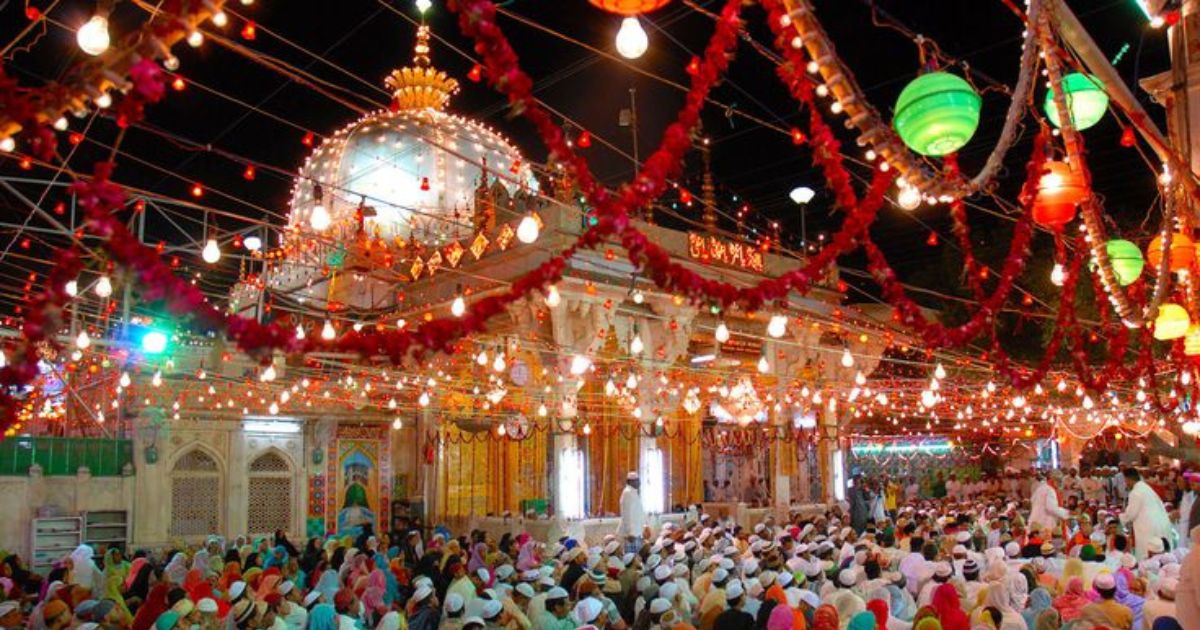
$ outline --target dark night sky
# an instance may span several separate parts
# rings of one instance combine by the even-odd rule
[[[232,7],[259,22],[260,35],[250,47],[277,56],[345,89],[357,104],[383,106],[382,77],[410,60],[414,28],[376,0],[308,1],[259,0],[253,7]],[[538,97],[583,123],[591,132],[629,150],[630,134],[617,125],[618,109],[627,106],[629,86],[638,90],[642,156],[647,155],[679,107],[682,94],[574,46],[506,19],[503,23],[528,72],[536,78]],[[819,174],[810,168],[808,153],[794,149],[787,137],[711,108],[703,117],[714,142],[714,171],[727,194],[745,197],[761,221],[779,220],[788,234],[799,236],[801,218],[786,193],[800,183],[821,190]],[[913,30],[935,40],[946,54],[968,61],[972,67],[1009,86],[1015,81],[1022,25],[1000,0],[879,0],[877,6]],[[300,143],[302,132],[192,87],[151,110],[145,124],[183,138],[292,171],[299,166],[308,150]],[[181,74],[317,133],[330,133],[358,115],[350,109],[209,42],[197,51],[180,46]],[[241,163],[211,153],[191,150],[136,128],[130,131],[122,147],[135,156],[186,176],[182,179],[121,159],[120,179],[166,195],[186,198],[192,179],[278,213],[286,210],[290,180],[261,170],[256,182],[243,181]],[[888,116],[897,94],[918,69],[916,46],[897,32],[872,25],[869,0],[817,0],[818,14],[873,103]],[[1074,0],[1070,3],[1111,58],[1125,43],[1131,47],[1117,67],[1128,82],[1167,69],[1165,31],[1151,31],[1132,0]],[[1111,116],[1086,133],[1097,189],[1108,198],[1108,211],[1123,225],[1139,224],[1154,196],[1153,177],[1134,152],[1117,145],[1119,129]],[[677,81],[685,81],[684,65],[707,41],[712,22],[677,2],[651,16],[650,51],[634,64]],[[798,114],[767,62],[743,44],[727,81],[713,94],[716,100],[788,127]],[[434,63],[462,80],[463,88],[452,104],[455,111],[484,118],[511,138],[532,158],[540,160],[545,154],[524,120],[506,120],[500,98],[485,86],[464,79],[470,64],[441,44],[434,44]],[[577,0],[508,0],[506,8],[607,51],[620,20]],[[901,270],[917,269],[932,255],[925,242],[930,226],[948,235],[944,208],[925,208],[912,215],[888,208],[872,232]],[[70,32],[53,26],[31,51],[17,54],[9,65],[26,83],[55,75],[80,57]],[[1008,101],[1004,95],[986,95],[981,130],[961,155],[965,170],[975,172],[996,139]],[[588,152],[598,176],[614,186],[630,175],[630,162],[597,144]],[[436,0],[429,18],[434,31],[463,49],[470,49],[441,0]],[[829,212],[829,195],[820,192],[808,211],[808,233],[836,227],[840,219]],[[91,12],[92,2],[66,0],[50,14],[60,23],[79,25]],[[19,2],[0,3],[0,34],[6,42],[24,24]],[[1005,190],[1018,185],[1029,146],[1029,131],[1010,156]],[[278,42],[265,31],[272,31],[360,77],[365,84]],[[262,211],[210,193],[204,203],[257,218]],[[115,16],[114,35],[143,17],[141,11],[123,2]],[[102,152],[86,144],[70,164],[85,171]],[[749,8],[750,31],[762,42],[768,41],[761,10]],[[105,144],[117,135],[112,121],[99,120],[90,135]],[[415,16],[410,0],[391,0],[390,6]],[[700,161],[694,154],[689,160],[689,175],[698,178]],[[983,235],[994,220],[975,216]],[[234,18],[228,34],[235,39],[242,20]],[[843,263],[861,269],[862,259],[851,255]],[[1161,110],[1143,96],[1143,101],[1161,121]],[[165,226],[151,225],[151,233],[167,234]],[[4,209],[8,216],[23,216],[22,210]],[[1036,100],[1040,104],[1045,88],[1039,84]],[[709,0],[699,3],[715,9],[720,3]]]

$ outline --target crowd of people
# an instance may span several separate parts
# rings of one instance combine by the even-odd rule
[[[1123,470],[1119,496],[1072,496],[1072,471],[1032,479],[1023,497],[987,489],[960,496],[898,496],[896,506],[872,515],[879,498],[905,484],[887,479],[855,479],[846,502],[816,514],[800,513],[743,526],[698,512],[682,523],[643,528],[635,474],[622,495],[623,522],[619,531],[600,540],[537,540],[520,531],[494,538],[479,530],[456,536],[443,528],[308,539],[298,549],[282,531],[258,540],[209,538],[201,544],[135,551],[129,556],[112,548],[97,559],[85,544],[62,559],[46,577],[30,572],[18,556],[6,554],[0,566],[0,627],[43,630],[129,628],[134,630],[293,629],[534,630],[808,630],[1151,630],[1200,629],[1200,529],[1174,506],[1194,505],[1200,475],[1180,474],[1179,495],[1157,492],[1136,469]]]

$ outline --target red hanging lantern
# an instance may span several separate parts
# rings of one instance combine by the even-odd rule
[[[1134,130],[1131,126],[1128,126],[1123,129],[1120,141],[1120,146],[1127,148],[1133,148],[1136,144],[1136,138]]]
[[[467,75],[469,80],[473,82],[480,82],[482,78],[482,66],[479,64],[474,64],[470,70]]]
[[[633,16],[654,11],[670,3],[671,0],[588,0],[592,5],[605,11],[616,14],[626,16]]]
[[[1090,193],[1082,175],[1072,170],[1067,163],[1059,161],[1049,161],[1039,182],[1037,194],[1033,207],[1033,219],[1039,224],[1054,230],[1060,230],[1074,218],[1077,205],[1085,201],[1089,197]]]
[[[1168,267],[1170,271],[1177,272],[1189,269],[1195,260],[1196,253],[1193,241],[1186,234],[1176,233],[1172,235],[1169,251]],[[1163,238],[1159,235],[1153,239],[1148,247],[1146,256],[1149,264],[1144,267],[1152,274],[1157,273],[1162,259],[1164,247]]]
[[[421,191],[429,191],[431,188],[430,183],[428,177],[422,177],[420,188]]]
[[[580,136],[578,138],[577,145],[581,148],[590,148],[592,144],[591,135],[587,130],[581,132]]]

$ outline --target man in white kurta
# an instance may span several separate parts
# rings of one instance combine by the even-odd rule
[[[1049,477],[1035,486],[1031,496],[1031,510],[1029,522],[1031,526],[1039,530],[1049,530],[1053,532],[1060,532],[1060,521],[1069,517],[1070,513],[1059,505],[1058,494],[1055,486],[1061,479],[1061,471],[1055,470],[1050,472]]]
[[[620,499],[620,522],[618,526],[618,535],[624,539],[627,552],[638,553],[641,547],[643,532],[646,526],[646,518],[639,491],[640,485],[640,480],[636,472],[630,472],[627,477],[626,486],[622,492]]]
[[[1148,484],[1141,480],[1140,474],[1135,468],[1129,468],[1124,471],[1125,486],[1129,489],[1126,508],[1120,515],[1120,523],[1132,526],[1135,541],[1135,554],[1138,559],[1146,559],[1150,541],[1156,539],[1164,539],[1169,542],[1172,538],[1172,527],[1170,519],[1161,499]]]

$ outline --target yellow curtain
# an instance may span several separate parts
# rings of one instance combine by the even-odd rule
[[[499,514],[508,511],[515,515],[521,513],[521,501],[547,498],[547,431],[533,431],[525,440],[489,439],[488,468],[488,513]]]
[[[676,419],[668,421],[667,429],[674,437],[660,436],[657,441],[659,448],[663,450],[668,477],[667,484],[667,510],[677,505],[683,506],[703,501],[703,463],[700,439],[701,419],[698,413],[689,415],[681,411]]]

